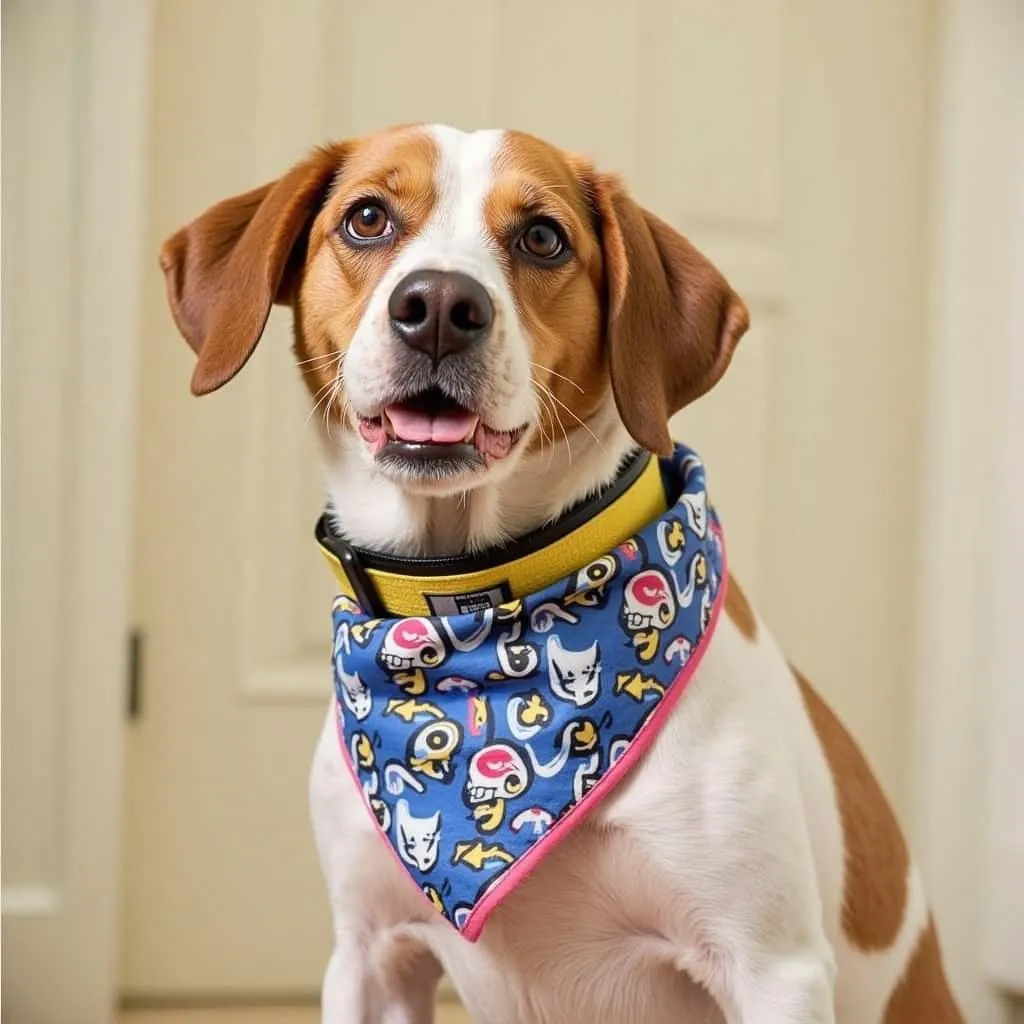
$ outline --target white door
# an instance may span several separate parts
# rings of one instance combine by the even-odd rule
[[[909,723],[914,493],[924,297],[926,56],[930,5],[924,0],[833,5],[759,0],[653,0],[627,5],[615,0],[469,0],[195,4],[188,0],[162,0],[156,23],[149,248],[212,202],[275,176],[315,142],[411,119],[527,128],[622,172],[640,198],[691,236],[725,270],[751,307],[754,325],[723,385],[677,426],[705,456],[737,573],[784,643],[859,733],[899,805],[905,796],[902,735]],[[133,995],[299,993],[316,990],[328,950],[329,926],[306,813],[306,773],[331,684],[328,667],[330,582],[311,538],[320,500],[304,397],[289,359],[287,316],[278,312],[253,362],[230,388],[200,401],[188,396],[191,355],[172,327],[155,262],[148,282],[142,384],[136,598],[145,641],[143,706],[129,738],[123,985]],[[866,561],[860,541],[870,533],[873,555]]]
[[[132,527],[131,498],[145,147],[149,6],[133,0],[99,0],[86,6],[55,0],[18,0],[3,4],[3,294],[2,437],[3,827],[3,1012],[10,1024],[102,1024],[112,1019],[116,994],[118,869],[121,817],[122,732]]]

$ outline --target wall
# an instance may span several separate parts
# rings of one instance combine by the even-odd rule
[[[916,597],[920,623],[917,686],[914,833],[942,932],[948,965],[971,1024],[1003,1021],[1006,1010],[993,983],[1024,987],[1024,834],[1024,713],[1022,709],[1024,662],[1019,641],[1024,557],[1020,527],[1024,514],[1021,449],[1023,405],[1021,283],[1024,278],[1024,75],[1024,7],[1014,0],[950,0],[942,5],[934,111],[927,413],[924,432],[925,490],[920,511],[922,568]]]

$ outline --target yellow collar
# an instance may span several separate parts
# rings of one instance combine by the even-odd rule
[[[366,613],[379,617],[455,614],[475,611],[527,596],[584,567],[616,547],[667,510],[667,502],[657,458],[642,452],[624,469],[615,483],[601,496],[574,509],[556,523],[509,545],[485,554],[447,559],[403,559],[357,550],[333,532],[327,513],[318,521],[316,535],[321,550],[335,574],[341,593],[358,602]]]

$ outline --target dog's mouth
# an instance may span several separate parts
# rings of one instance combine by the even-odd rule
[[[527,430],[525,425],[512,430],[497,430],[484,423],[479,415],[454,401],[438,389],[431,389],[412,397],[385,406],[377,416],[358,416],[358,431],[377,461],[408,472],[429,463],[433,474],[439,471],[444,475],[464,470],[483,469],[508,456]]]

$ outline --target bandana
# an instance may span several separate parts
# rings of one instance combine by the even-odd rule
[[[609,793],[645,751],[685,687],[711,638],[725,591],[725,556],[720,527],[707,499],[703,466],[695,453],[679,445],[669,459],[649,462],[659,472],[670,507],[639,531],[556,582],[516,597],[496,590],[497,604],[453,613],[395,617],[368,615],[354,596],[344,592],[334,604],[334,670],[339,739],[347,763],[382,836],[404,870],[435,908],[469,940],[477,939],[489,914],[566,834]]]

